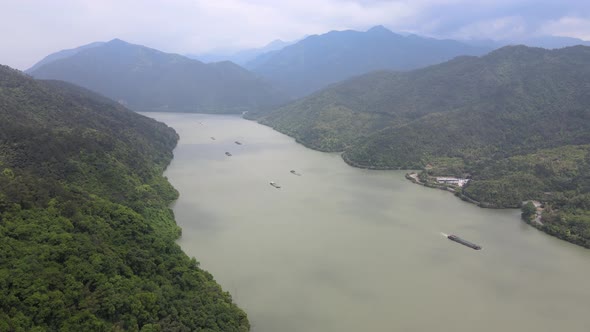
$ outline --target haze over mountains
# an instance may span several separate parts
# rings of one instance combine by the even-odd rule
[[[208,64],[179,55],[166,53],[142,46],[130,44],[114,38],[111,42],[95,44],[91,47],[85,46],[79,49],[67,52],[66,56],[61,56],[64,52],[58,53],[57,59],[49,62],[45,58],[43,64],[34,66],[28,73],[37,78],[62,80],[79,85],[100,93],[121,103],[137,111],[165,111],[219,113],[236,113],[275,105],[283,100],[281,93],[255,75],[231,62]]]
[[[238,113],[273,108],[291,99],[301,97],[344,79],[378,70],[410,70],[446,61],[460,55],[482,55],[504,42],[480,41],[461,42],[450,40],[440,40],[412,35],[402,35],[394,33],[382,26],[377,26],[365,32],[353,31],[335,31],[307,37],[293,44],[277,40],[260,49],[245,50],[225,57],[244,65],[248,70],[228,61],[206,64],[180,55],[161,52],[144,46],[130,44],[117,39],[107,42],[96,42],[73,49],[64,50],[47,56],[26,72],[37,78],[64,80],[96,91],[139,111],[170,111],[216,113]],[[548,37],[537,40],[557,46],[585,42],[574,38]]]
[[[290,46],[261,54],[246,65],[253,73],[227,61],[207,64],[178,55],[165,53],[139,45],[133,45],[117,39],[105,43],[99,42],[51,54],[26,71],[36,78],[64,80],[96,91],[139,111],[162,111],[173,110],[185,112],[226,113],[237,113],[275,106],[291,98],[307,94],[339,80],[378,69],[410,69],[441,62],[461,54],[481,54],[487,52],[488,48],[472,46],[455,41],[424,38],[416,36],[401,36],[379,26],[366,32],[350,31],[335,31],[319,36],[310,36]],[[286,44],[280,41],[271,43],[263,49],[246,52],[249,56],[265,50],[280,48]]]
[[[341,80],[372,71],[382,69],[405,70],[418,68],[442,62],[460,55],[479,55],[489,52],[491,48],[474,46],[451,40],[440,40],[422,37],[414,35],[404,36],[392,32],[382,26],[377,26],[365,32],[353,31],[334,31],[319,35],[310,36],[271,55],[266,55],[264,59],[257,59],[245,65],[247,68],[276,84],[284,90],[289,92],[292,96],[299,97]]]
[[[264,46],[264,47],[248,49],[232,52],[212,52],[200,54],[187,54],[186,56],[192,59],[195,59],[207,63],[225,61],[230,61],[242,66],[258,57],[260,55],[279,50],[287,46],[291,45],[296,42],[287,42],[277,39]]]

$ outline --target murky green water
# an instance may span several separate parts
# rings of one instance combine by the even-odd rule
[[[399,171],[370,171],[348,167],[338,156],[306,149],[290,138],[259,124],[230,116],[148,113],[178,130],[181,137],[174,159],[166,174],[181,195],[174,208],[178,224],[183,228],[182,247],[189,255],[197,258],[248,313],[254,332],[291,331],[329,332],[366,331],[590,331],[590,251],[548,236],[522,223],[517,210],[486,210],[463,202],[448,193],[413,185]],[[483,251],[476,251],[447,240],[440,232],[452,233],[483,246]],[[283,187],[277,190],[268,184],[274,180]],[[290,174],[293,168],[303,176]]]

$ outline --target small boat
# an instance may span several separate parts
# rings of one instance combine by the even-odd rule
[[[465,240],[455,235],[448,235],[447,237],[448,239],[461,244],[465,246],[469,247],[475,250],[481,250],[482,248],[482,247],[478,245],[471,242]]]
[[[282,187],[276,183],[277,182],[271,181],[270,180],[270,185],[278,189]]]
[[[235,144],[240,145],[242,145],[242,143],[238,141],[235,141]]]
[[[233,155],[229,152],[225,152],[225,155],[227,156],[231,156]]]
[[[211,140],[215,140],[215,137],[211,137],[210,136]]]
[[[289,172],[295,175],[300,176],[302,175],[294,170],[292,170]]]

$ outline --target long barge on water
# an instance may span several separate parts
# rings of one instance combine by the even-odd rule
[[[471,248],[475,250],[480,250],[483,248],[482,247],[478,245],[463,239],[455,235],[449,235],[446,237],[450,240],[458,243]]]

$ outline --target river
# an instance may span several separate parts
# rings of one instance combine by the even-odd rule
[[[482,209],[457,199],[450,193],[418,186],[405,179],[403,171],[373,171],[354,168],[344,164],[339,155],[310,150],[272,129],[239,117],[192,114],[146,113],[178,130],[180,140],[173,160],[165,174],[181,194],[174,207],[177,222],[184,231],[179,243],[187,254],[195,257],[233,297],[237,304],[247,312],[254,332],[441,331],[587,331],[590,327],[590,251],[544,234],[519,220],[519,211]],[[445,239],[441,232],[456,234],[483,247],[480,252]],[[268,184],[274,180],[282,187],[278,190]],[[295,169],[301,176],[290,174]]]

